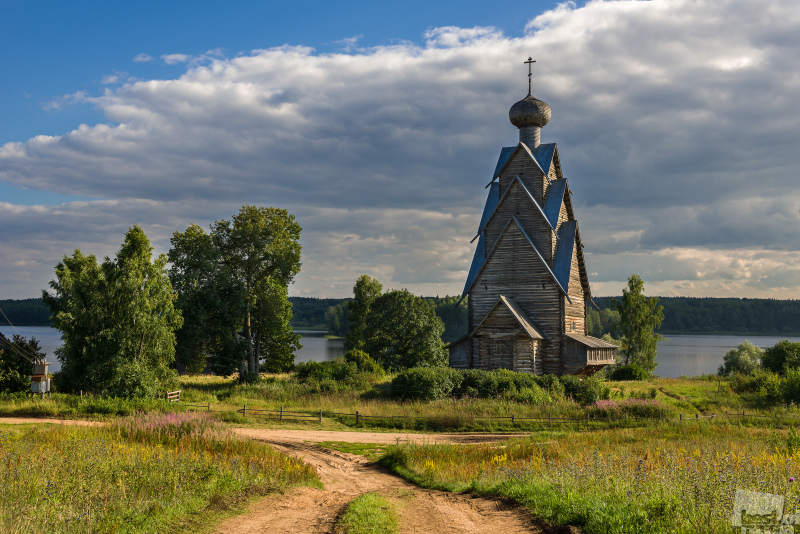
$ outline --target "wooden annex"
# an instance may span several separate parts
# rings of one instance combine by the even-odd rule
[[[539,374],[592,374],[605,365],[616,363],[616,346],[588,335],[586,317],[587,305],[593,305],[578,225],[574,215],[568,181],[563,176],[556,144],[540,144],[541,128],[548,123],[552,112],[547,104],[533,97],[529,90],[528,96],[513,106],[509,113],[510,121],[521,130],[518,146],[502,148],[489,188],[489,193],[475,238],[477,245],[463,294],[468,297],[468,334],[449,346],[450,366],[455,368],[504,369]]]

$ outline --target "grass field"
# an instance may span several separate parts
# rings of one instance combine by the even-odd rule
[[[525,505],[536,515],[560,524],[576,525],[590,533],[714,533],[731,532],[730,520],[736,488],[785,495],[788,511],[798,504],[800,493],[792,477],[800,477],[800,455],[789,453],[786,442],[786,432],[733,425],[720,426],[692,424],[680,427],[665,425],[648,428],[646,432],[636,429],[614,429],[580,433],[540,433],[529,439],[500,444],[467,446],[406,444],[391,447],[381,461],[401,475],[425,487],[508,496]]]
[[[204,414],[153,414],[118,419],[114,424],[91,428],[54,425],[0,426],[0,529],[3,533],[76,532],[197,532],[214,512],[234,508],[251,496],[264,495],[294,485],[320,485],[314,468],[265,446],[235,437],[227,428]],[[201,511],[204,519],[201,523],[192,519]]]

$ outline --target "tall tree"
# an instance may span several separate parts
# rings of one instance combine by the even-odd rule
[[[62,364],[61,385],[73,390],[80,389],[128,397],[151,397],[157,390],[174,385],[176,376],[173,369],[175,340],[174,331],[182,325],[182,317],[174,307],[175,296],[166,271],[167,257],[163,254],[153,260],[151,244],[140,226],[133,226],[126,234],[123,243],[114,260],[106,258],[100,266],[93,255],[85,256],[77,249],[71,257],[65,257],[56,267],[56,279],[49,284],[54,294],[43,291],[43,299],[51,311],[52,324],[62,332],[63,346],[55,353]]]
[[[287,210],[244,205],[231,221],[221,220],[212,225],[213,241],[220,253],[222,261],[236,278],[243,284],[245,293],[245,315],[243,334],[247,350],[247,368],[250,373],[257,373],[259,369],[254,346],[253,323],[253,312],[261,304],[264,308],[271,297],[275,298],[274,283],[286,288],[300,270],[301,246],[299,242],[301,227]]]
[[[438,367],[447,365],[447,357],[441,336],[444,331],[444,325],[431,306],[424,298],[416,296],[404,289],[388,292],[376,298],[371,304],[364,335],[366,352],[386,370],[397,371],[412,367]]]
[[[214,246],[212,236],[197,225],[192,224],[183,233],[175,232],[171,238],[172,247],[168,254],[171,263],[170,278],[178,297],[176,305],[183,314],[184,324],[176,334],[176,360],[184,364],[189,373],[201,372],[207,363],[215,374],[225,376],[236,370],[246,351],[245,345],[239,341],[238,332],[242,325],[245,311],[243,283],[233,277],[229,269],[222,263],[219,252]]]
[[[300,336],[295,333],[290,323],[292,316],[292,305],[288,299],[288,286],[275,279],[269,279],[262,282],[258,292],[260,296],[254,309],[254,322],[255,358],[257,362],[264,360],[263,369],[268,372],[282,372],[291,369],[294,362],[294,352],[303,347],[299,342]]]
[[[381,296],[382,288],[382,284],[376,279],[365,274],[358,278],[353,288],[354,300],[348,302],[349,312],[348,318],[349,328],[345,341],[345,347],[349,350],[363,350],[366,342],[365,334],[372,305],[377,298]]]
[[[643,295],[644,283],[638,275],[634,274],[629,277],[627,288],[623,289],[622,301],[612,300],[612,309],[618,312],[620,321],[619,330],[622,336],[624,361],[624,365],[635,364],[651,373],[656,369],[657,342],[663,338],[654,332],[660,325],[664,318],[663,307],[658,305],[658,297],[647,298]]]
[[[35,336],[28,339],[19,335],[14,335],[11,341],[0,333],[0,393],[9,393],[29,391],[31,386],[29,377],[32,372],[33,361],[39,359],[43,360],[45,356]]]

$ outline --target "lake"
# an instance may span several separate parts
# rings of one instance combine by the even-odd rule
[[[659,343],[656,374],[663,377],[694,376],[704,374],[714,374],[722,363],[725,353],[744,341],[749,340],[756,345],[762,347],[772,346],[780,340],[800,341],[800,337],[762,336],[746,335],[668,335],[668,340]],[[296,353],[296,363],[333,360],[342,355],[344,351],[342,339],[327,339],[324,332],[315,331],[298,330],[303,348]],[[12,327],[0,326],[0,331],[8,337],[17,333],[26,337],[35,336],[53,364],[49,370],[55,371],[61,368],[53,353],[60,346],[61,340],[58,331],[49,327]]]

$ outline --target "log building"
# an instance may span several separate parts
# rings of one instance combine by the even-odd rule
[[[616,346],[588,335],[586,318],[587,306],[593,305],[578,224],[574,215],[568,181],[563,177],[556,144],[541,144],[541,130],[551,119],[551,107],[531,95],[529,70],[529,94],[512,106],[509,113],[510,122],[519,129],[519,144],[502,149],[488,188],[489,192],[475,238],[477,245],[463,293],[468,299],[468,334],[449,346],[449,365],[456,368],[505,369],[538,374],[591,374],[608,364],[615,364]]]

